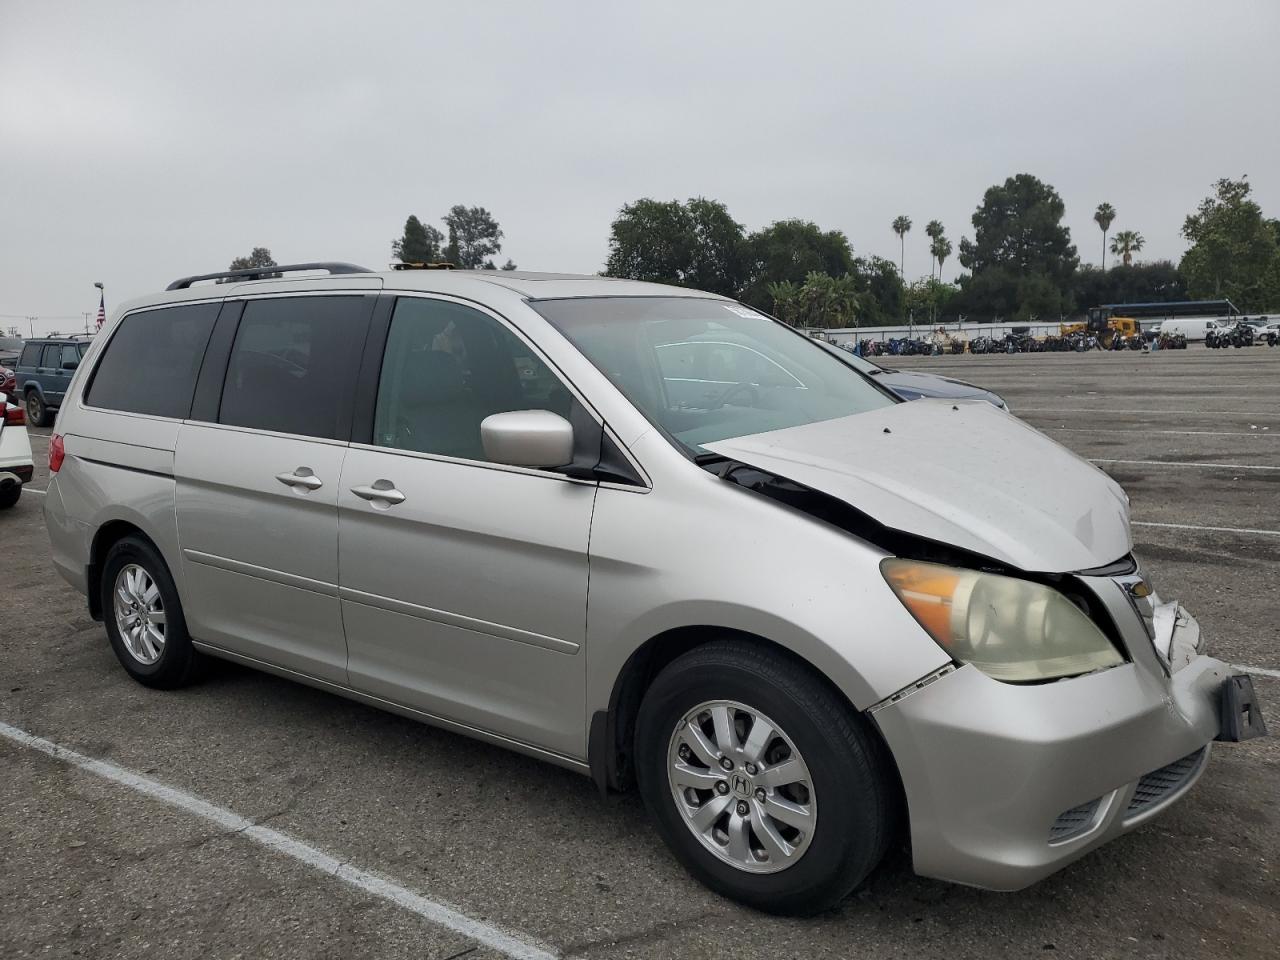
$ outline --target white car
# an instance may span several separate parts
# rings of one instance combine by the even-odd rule
[[[1255,326],[1255,344],[1268,344],[1272,338],[1280,345],[1280,321],[1269,321],[1265,325],[1259,326]]]
[[[25,414],[22,407],[11,402],[7,394],[0,394],[0,406],[3,410],[3,415],[0,419],[0,509],[12,508],[18,502],[23,485],[31,480],[33,473],[33,463],[30,444],[27,436]]]

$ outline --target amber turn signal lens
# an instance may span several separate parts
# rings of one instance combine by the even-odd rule
[[[886,561],[882,567],[885,577],[901,601],[920,624],[938,643],[949,649],[953,646],[954,636],[952,625],[952,603],[961,578],[957,571],[941,566],[900,561]]]

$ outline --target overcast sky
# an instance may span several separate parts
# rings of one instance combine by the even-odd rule
[[[1017,172],[1031,172],[1059,189],[1082,260],[1097,263],[1102,239],[1091,212],[1104,199],[1119,210],[1113,229],[1138,229],[1148,241],[1142,259],[1181,256],[1180,224],[1217,178],[1248,173],[1264,212],[1280,217],[1280,2],[1029,3],[657,3],[550,3],[195,3],[0,2],[0,328],[29,326],[7,315],[40,315],[37,330],[78,328],[81,311],[97,311],[96,280],[106,283],[108,309],[184,274],[221,269],[257,244],[269,247],[279,262],[338,258],[384,269],[408,213],[435,222],[454,203],[487,206],[505,229],[504,251],[524,269],[595,273],[604,266],[609,224],[622,204],[639,197],[719,199],[749,230],[793,216],[845,231],[857,253],[899,258],[891,219],[904,212],[916,222],[905,251],[909,279],[929,273],[925,222],[940,218],[956,247],[985,188]]]

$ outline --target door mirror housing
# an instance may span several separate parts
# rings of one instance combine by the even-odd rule
[[[574,433],[572,425],[564,418],[548,410],[524,410],[493,414],[483,420],[480,426],[482,444],[486,458],[492,462],[524,467],[549,468],[565,466],[573,460]]]
[[[71,371],[77,369],[78,365],[78,360],[68,360],[62,362],[61,369]]]

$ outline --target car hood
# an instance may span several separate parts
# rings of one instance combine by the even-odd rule
[[[890,528],[969,550],[1028,572],[1062,573],[1090,569],[1113,563],[1131,550],[1127,495],[1109,476],[1023,422],[986,402],[922,399],[852,416],[705,444],[711,451],[767,471],[842,500]]]
[[[876,377],[877,381],[895,392],[913,399],[921,397],[931,397],[949,399],[979,399],[999,405],[1000,399],[993,393],[973,384],[954,379],[932,374],[894,370],[887,370]]]

